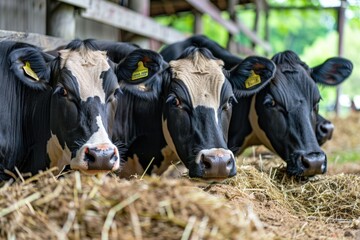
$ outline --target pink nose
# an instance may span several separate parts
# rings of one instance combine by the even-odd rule
[[[204,174],[203,178],[225,178],[229,177],[235,165],[235,161],[231,154],[227,153],[215,152],[214,153],[210,152],[205,154],[202,154],[201,157],[200,162],[204,169]]]
[[[84,150],[84,159],[88,164],[88,170],[99,170],[112,171],[117,170],[118,166],[119,156],[117,148],[113,146],[105,145],[98,145],[100,146],[90,147],[86,147]]]

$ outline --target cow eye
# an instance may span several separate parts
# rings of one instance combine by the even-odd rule
[[[177,107],[181,107],[181,103],[179,99],[175,96],[171,95],[167,100],[166,103],[169,103],[173,106]]]
[[[224,110],[226,111],[230,109],[235,101],[234,97],[230,97],[227,102],[223,107],[223,111]]]
[[[173,106],[179,107],[180,106],[180,102],[178,98],[174,97],[174,98],[171,102]]]
[[[117,88],[114,92],[114,96],[117,96],[122,94],[123,93],[120,88]]]
[[[123,93],[120,88],[119,88],[115,89],[115,90],[112,95],[111,97],[111,101],[112,100],[116,98],[122,94]]]
[[[64,97],[68,95],[68,94],[67,90],[63,87],[59,87],[57,91],[56,92],[60,95]]]
[[[275,100],[271,97],[266,97],[263,103],[265,106],[270,108],[271,107],[275,107],[276,105],[276,104]]]

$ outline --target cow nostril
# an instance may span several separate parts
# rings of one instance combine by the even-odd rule
[[[85,159],[84,160],[88,162],[95,162],[96,160],[96,156],[94,156],[91,152],[90,150],[89,152],[89,148],[86,148],[84,152],[85,152],[85,157],[84,157]]]
[[[211,169],[212,165],[209,159],[204,156],[206,155],[202,155],[201,157],[201,161],[203,165],[204,169]]]
[[[233,162],[231,158],[229,159],[228,160],[226,166],[228,167],[232,167]]]
[[[308,159],[303,156],[301,156],[301,160],[302,164],[306,170],[307,169],[310,168],[310,163]]]
[[[327,126],[323,125],[324,126],[320,126],[320,128],[321,132],[326,134],[327,132],[328,134],[329,130]]]

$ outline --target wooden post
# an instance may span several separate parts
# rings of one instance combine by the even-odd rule
[[[228,50],[233,53],[237,53],[239,52],[236,45],[236,42],[234,38],[236,37],[233,33],[229,32],[228,34],[228,38],[227,49]],[[237,21],[236,17],[237,18],[236,14],[235,7],[238,3],[238,0],[228,0],[228,12],[230,16],[231,17],[229,18],[235,22]],[[237,33],[240,34],[241,34],[241,32]]]
[[[47,5],[48,6],[47,11],[47,21],[46,34],[49,35],[69,40],[75,38],[75,32],[76,24],[74,10],[75,12],[75,7],[64,3],[60,3],[48,0]]]
[[[345,21],[345,13],[347,2],[347,0],[341,0],[341,4],[338,10],[338,24],[337,29],[339,38],[338,45],[338,56],[343,56],[343,40]],[[336,90],[336,94],[335,111],[337,117],[340,113],[340,109],[339,100],[341,92],[341,86],[337,86]]]
[[[256,34],[258,34],[258,30],[260,15],[261,10],[262,12],[261,0],[255,0],[255,16],[254,21],[253,32]],[[255,50],[256,44],[257,43],[252,42],[252,49]]]
[[[195,10],[193,11],[194,19],[194,34],[203,34],[203,30],[202,15],[199,11]]]
[[[129,9],[131,9],[145,16],[150,16],[150,0],[132,0],[130,1],[129,2]],[[153,39],[149,39],[145,37],[138,35],[133,35],[131,41],[134,42],[144,48],[155,50],[157,50],[160,48],[161,44],[157,41]]]
[[[266,0],[264,0],[265,4],[265,23],[264,28],[265,28],[264,32],[265,32],[264,36],[264,40],[267,42],[271,42],[269,41],[270,39],[270,32],[269,21],[269,17],[270,13],[269,6]],[[268,56],[270,52],[265,52],[265,55]]]

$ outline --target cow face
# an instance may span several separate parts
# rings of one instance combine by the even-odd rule
[[[319,146],[315,133],[316,122],[318,113],[318,105],[321,98],[315,82],[326,81],[341,81],[349,75],[352,67],[348,60],[340,59],[326,62],[318,67],[311,69],[304,63],[300,60],[296,54],[290,51],[277,54],[273,57],[273,61],[277,64],[277,72],[271,84],[253,98],[250,115],[251,124],[256,134],[267,147],[275,152],[287,162],[287,170],[289,174],[309,176],[326,172],[327,163],[326,156]]]
[[[165,97],[165,104],[163,112],[163,132],[166,140],[169,145],[182,161],[189,170],[189,177],[212,178],[224,178],[236,175],[236,168],[233,154],[227,147],[228,130],[231,116],[232,104],[235,100],[234,93],[229,78],[244,76],[243,81],[236,86],[236,91],[250,94],[263,87],[272,76],[275,68],[274,64],[267,60],[268,66],[260,64],[265,69],[263,72],[270,72],[269,76],[263,77],[267,74],[257,75],[259,80],[255,85],[250,84],[245,87],[245,81],[254,71],[257,61],[253,62],[254,58],[245,61],[232,72],[227,72],[222,69],[223,62],[214,58],[210,52],[204,48],[200,48],[190,47],[183,52],[185,53],[176,60],[170,62],[171,78]]]
[[[110,139],[108,134],[111,128],[113,122],[116,105],[116,95],[119,91],[117,79],[107,60],[106,53],[97,50],[88,43],[87,42],[73,42],[71,46],[66,49],[59,52],[59,56],[53,66],[52,73],[52,81],[53,93],[51,97],[50,120],[51,137],[47,145],[47,151],[51,161],[51,165],[60,167],[68,164],[73,169],[88,173],[103,171],[113,171],[119,169],[119,154],[117,149]]]
[[[111,171],[119,169],[119,156],[117,148],[110,140],[108,134],[111,128],[117,101],[115,96],[119,91],[119,85],[113,70],[110,66],[105,53],[97,50],[91,40],[75,40],[68,45],[66,49],[59,52],[59,57],[54,59],[35,48],[22,48],[12,52],[10,56],[13,71],[19,80],[29,88],[38,91],[42,91],[49,94],[43,102],[35,104],[35,108],[39,105],[49,105],[41,112],[46,118],[42,126],[50,137],[47,141],[46,150],[51,166],[57,166],[60,170],[66,165],[70,165],[70,167],[88,173],[93,173],[101,171]],[[33,101],[38,102],[40,98]]]

